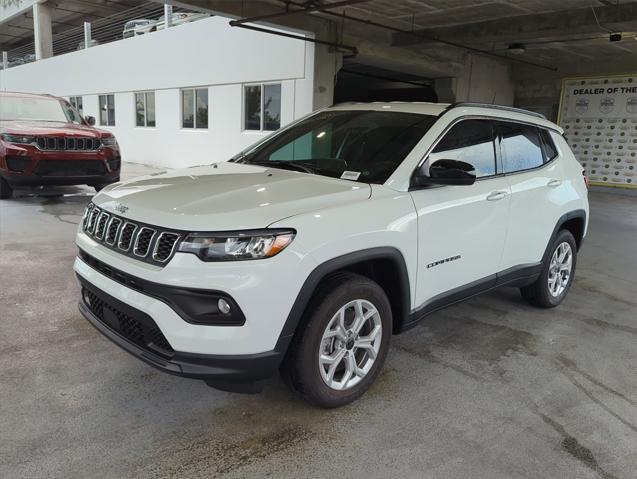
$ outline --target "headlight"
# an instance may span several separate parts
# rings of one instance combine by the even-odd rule
[[[273,257],[287,247],[295,237],[295,232],[291,230],[271,230],[250,231],[231,233],[191,233],[179,245],[178,251],[197,254],[204,261],[226,261],[259,259]]]
[[[6,134],[2,134],[1,136],[3,140],[9,143],[20,144],[33,144],[37,142],[37,138],[32,136],[12,135]]]
[[[102,146],[109,146],[107,147],[117,146],[117,142],[115,137],[113,136],[109,137],[107,137],[101,138],[101,142]]]

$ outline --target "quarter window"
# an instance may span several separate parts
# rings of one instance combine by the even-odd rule
[[[281,84],[261,84],[259,85],[248,85],[244,86],[244,129],[258,131],[273,131],[280,128],[281,120]]]
[[[543,129],[539,129],[540,135],[541,136],[545,159],[546,162],[550,161],[557,157],[558,154],[557,149],[550,134],[548,130]]]
[[[491,121],[485,120],[464,120],[452,127],[430,154],[428,160],[429,165],[440,159],[449,159],[463,161],[474,166],[477,178],[496,175],[496,162],[493,129]]]
[[[208,129],[208,108],[209,104],[208,97],[208,88],[201,88],[199,89],[188,89],[182,90],[182,127],[193,129]]]
[[[115,126],[115,109],[114,94],[108,95],[99,95],[99,118],[101,126]]]
[[[538,130],[535,126],[520,124],[512,122],[498,122],[498,127],[500,138],[503,157],[504,172],[508,173],[527,170],[541,166],[544,162],[544,158]]]
[[[135,93],[136,115],[136,126],[141,127],[156,127],[155,112],[155,92],[139,92]]]
[[[81,114],[83,114],[83,100],[82,96],[71,96],[73,97],[69,97],[69,101],[77,111]]]

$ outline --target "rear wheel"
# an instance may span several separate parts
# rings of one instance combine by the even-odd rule
[[[392,329],[391,307],[386,295],[380,286],[366,277],[349,273],[341,273],[327,280],[320,286],[307,311],[308,321],[301,326],[302,330],[295,336],[282,370],[285,379],[304,399],[317,406],[327,408],[339,407],[354,401],[367,390],[379,374],[386,356]]]
[[[577,257],[577,244],[571,232],[567,230],[561,230],[551,245],[547,259],[543,265],[540,276],[535,283],[521,288],[522,297],[533,305],[545,308],[550,308],[559,305],[567,295],[573,280]]]
[[[0,199],[7,199],[11,198],[13,194],[13,190],[12,188],[4,178],[0,177]]]

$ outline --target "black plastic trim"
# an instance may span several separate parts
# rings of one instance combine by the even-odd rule
[[[400,332],[410,329],[423,319],[430,314],[483,293],[496,289],[503,286],[523,286],[531,283],[539,277],[541,271],[542,263],[536,263],[513,267],[498,273],[480,279],[435,296],[411,312],[408,320],[404,325]]]
[[[330,274],[362,262],[381,259],[389,259],[396,265],[400,280],[399,289],[401,293],[401,305],[404,317],[394,317],[394,327],[399,326],[408,319],[408,315],[411,308],[411,297],[409,276],[403,255],[398,249],[391,247],[377,247],[346,254],[329,260],[316,267],[307,278],[301,288],[287,318],[284,326],[277,342],[277,350],[286,351],[300,323],[308,304],[320,282]]]
[[[258,392],[263,388],[263,381],[273,376],[277,371],[283,357],[282,353],[276,350],[250,355],[207,355],[175,351],[172,357],[168,359],[146,350],[128,340],[99,320],[81,300],[79,304],[79,309],[83,316],[100,332],[110,340],[132,355],[150,365],[166,373],[184,377],[205,380],[208,385],[225,391],[249,393]],[[105,292],[99,292],[103,295],[108,296]]]
[[[86,264],[105,276],[117,282],[134,290],[163,302],[173,309],[184,321],[192,324],[212,326],[241,326],[245,324],[245,316],[241,309],[234,299],[226,293],[221,291],[179,287],[157,283],[142,279],[116,269],[95,258],[80,248],[79,256]],[[231,305],[231,313],[223,314],[218,311],[217,303],[219,299],[224,299]]]

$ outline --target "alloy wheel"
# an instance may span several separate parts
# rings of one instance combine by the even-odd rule
[[[570,244],[566,242],[563,242],[558,245],[553,254],[549,265],[548,286],[550,294],[554,297],[560,296],[564,291],[568,285],[571,276],[573,255]]]
[[[322,379],[327,386],[335,390],[346,390],[355,386],[368,374],[377,358],[381,346],[382,332],[382,324],[380,314],[377,309],[371,302],[361,299],[356,299],[342,306],[331,319],[326,328],[322,337],[319,352],[319,367]]]

